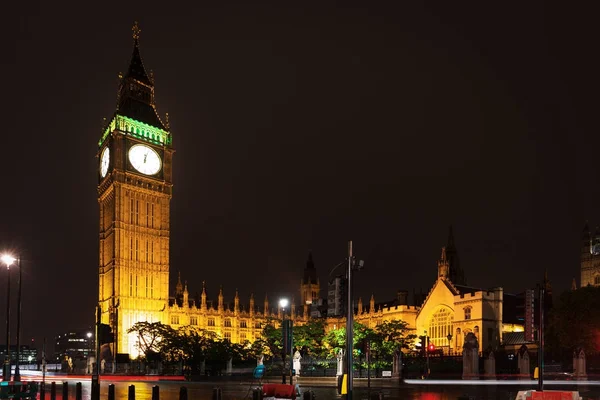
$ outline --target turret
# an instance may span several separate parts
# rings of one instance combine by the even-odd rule
[[[236,289],[234,301],[234,315],[236,315],[236,317],[239,313],[239,299],[238,290]]]
[[[359,315],[360,316],[363,312],[363,306],[362,299],[360,296],[358,300],[357,311],[357,315]]]
[[[590,251],[591,238],[590,233],[589,227],[587,221],[586,222],[583,229],[582,236],[582,252],[585,253],[589,253]]]
[[[369,313],[373,314],[374,312],[375,314],[375,304],[374,295],[372,295],[370,301]]]
[[[442,246],[442,251],[440,260],[438,262],[438,277],[443,279],[447,279],[449,276],[449,269],[450,271],[449,263],[446,256],[446,248]]]
[[[217,309],[219,313],[222,313],[223,311],[223,291],[221,286],[220,289],[218,297],[218,309]]]
[[[184,308],[188,308],[189,306],[189,294],[187,286],[187,282],[186,280],[183,294],[183,306]]]
[[[309,318],[309,307],[307,303],[303,304],[303,319],[306,320]]]
[[[291,315],[290,319],[295,319],[296,313],[296,309],[295,300],[292,296],[291,307]]]
[[[448,270],[446,276],[453,283],[459,285],[465,285],[466,283],[463,269],[461,268],[458,253],[455,245],[455,241],[453,233],[453,228],[450,224],[448,234],[447,245],[445,246],[446,258],[448,262]]]
[[[202,284],[201,303],[201,311],[206,312],[207,308],[206,295],[205,285],[205,281],[203,281]]]
[[[300,290],[302,304],[310,304],[314,301],[319,297],[320,287],[320,283],[317,277],[317,272],[314,263],[313,259],[312,252],[309,252],[308,259],[306,263],[306,267],[304,268],[303,277]]]
[[[183,295],[183,286],[181,280],[181,275],[179,270],[178,272],[178,281],[176,285],[175,292],[176,299]]]
[[[267,294],[265,294],[264,305],[264,316],[268,316],[269,314],[269,304]]]
[[[249,304],[249,314],[251,317],[254,316],[254,309],[255,307],[253,294],[252,292],[250,297]]]

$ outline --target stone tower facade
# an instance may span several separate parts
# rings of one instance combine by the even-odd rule
[[[118,91],[116,111],[106,126],[98,143],[98,199],[100,211],[99,232],[99,300],[102,323],[110,324],[116,340],[111,349],[112,354],[125,353],[135,356],[138,352],[135,335],[126,333],[128,329],[138,321],[159,322],[167,323],[167,311],[169,299],[169,264],[170,202],[172,194],[172,138],[166,118],[166,124],[157,114],[154,98],[154,79],[147,74],[139,50],[139,29],[136,24],[133,29],[134,46],[130,64],[126,74],[122,75]]]
[[[301,299],[301,305],[308,305],[312,304],[314,299],[315,301],[319,298],[320,290],[320,284],[319,280],[317,276],[317,272],[313,261],[312,252],[309,252],[308,258],[301,283],[300,289]]]
[[[588,224],[586,223],[583,230],[582,236],[581,259],[581,282],[580,286],[583,287],[589,285],[596,286],[600,286],[600,228],[597,227],[594,235],[591,235]]]

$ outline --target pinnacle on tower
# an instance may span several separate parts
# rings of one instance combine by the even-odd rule
[[[179,296],[183,294],[183,286],[181,280],[181,275],[179,270],[178,272],[178,281],[176,285],[176,296]]]
[[[315,269],[312,253],[312,251],[309,251],[308,259],[306,263],[306,266],[304,270],[304,275],[302,283],[305,284],[316,284],[318,283],[317,274],[316,267]]]
[[[164,131],[168,131],[168,129],[159,117],[155,108],[154,95],[154,85],[153,80],[149,77],[141,57],[139,46],[140,29],[136,22],[132,28],[134,43],[133,50],[129,66],[125,75],[118,74],[121,80],[118,93],[117,110],[117,114],[130,118],[136,121],[141,122]]]

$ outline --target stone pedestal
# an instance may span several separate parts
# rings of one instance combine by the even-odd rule
[[[301,356],[298,350],[294,354],[293,358],[293,362],[292,366],[295,372],[296,377],[297,376],[300,376],[301,365],[300,361],[302,357]]]
[[[466,336],[464,341],[463,350],[463,370],[462,379],[479,379],[479,345],[477,339],[473,333],[469,332]]]
[[[484,361],[484,378],[487,379],[496,379],[495,366],[496,363],[494,353],[491,351],[489,351]]]
[[[573,378],[576,380],[587,380],[586,361],[585,353],[583,349],[579,349],[574,351],[573,356],[573,374],[574,374]]]
[[[517,353],[518,359],[519,379],[527,380],[531,379],[530,366],[530,360],[528,350],[526,345],[522,345]]]
[[[342,376],[344,373],[344,368],[343,364],[344,360],[344,354],[343,350],[340,350],[337,356],[337,371],[336,375],[338,376]]]
[[[392,376],[395,378],[401,378],[402,366],[401,368],[402,362],[402,355],[401,351],[398,350],[394,352]]]
[[[227,375],[231,375],[232,373],[232,358],[229,358],[227,362],[227,366],[226,373]]]

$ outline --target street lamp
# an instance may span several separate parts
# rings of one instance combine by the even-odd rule
[[[448,351],[450,355],[452,349],[451,342],[453,336],[450,332],[447,336],[448,341],[449,345],[449,348]]]
[[[291,327],[292,321],[286,319],[285,309],[289,304],[289,300],[286,298],[281,298],[279,301],[279,306],[282,311],[282,362],[282,384],[286,384],[286,376],[285,365],[288,346],[291,350],[291,343],[289,343],[292,337],[291,332]],[[292,382],[290,376],[290,385]]]
[[[6,355],[3,368],[3,381],[8,382],[10,379],[11,371],[10,348],[10,267],[16,260],[14,257],[8,254],[4,254],[0,256],[0,260],[6,265],[8,275],[7,282],[7,300],[6,323]]]

